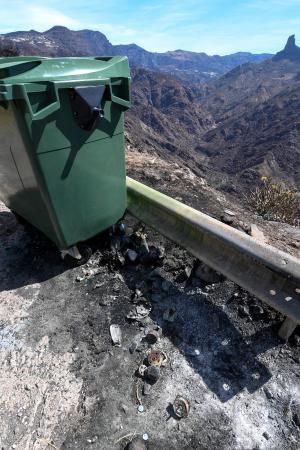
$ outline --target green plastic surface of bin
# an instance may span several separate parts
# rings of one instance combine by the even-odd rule
[[[97,234],[112,225],[123,216],[126,208],[126,182],[124,148],[124,111],[130,107],[130,75],[127,57],[76,58],[8,57],[0,59],[0,198],[13,210],[42,231],[55,242],[60,249],[66,249]]]

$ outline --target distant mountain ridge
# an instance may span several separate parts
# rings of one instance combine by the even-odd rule
[[[193,82],[202,82],[219,77],[239,65],[248,62],[259,62],[272,56],[271,54],[255,54],[244,52],[240,52],[229,55],[221,56],[216,55],[210,56],[205,53],[201,53],[179,50],[162,53],[150,52],[135,44],[123,45],[112,45],[102,32],[89,30],[74,31],[62,26],[56,26],[44,32],[38,32],[34,30],[13,32],[0,35],[0,46],[9,41],[21,54],[47,56],[83,56],[106,55],[127,55],[132,66],[141,66],[147,69],[168,73],[184,81]]]

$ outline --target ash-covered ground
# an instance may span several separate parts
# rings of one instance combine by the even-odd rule
[[[194,259],[181,249],[149,229],[143,230],[132,216],[125,217],[127,228],[126,236],[99,236],[88,242],[94,251],[91,260],[84,266],[70,269],[62,262],[54,245],[38,232],[17,222],[13,214],[1,204],[0,213],[0,359],[0,449],[34,450],[49,449],[69,450],[96,449],[101,450],[135,448],[130,442],[137,436],[144,437],[141,442],[150,450],[215,449],[299,449],[300,435],[300,385],[299,381],[300,343],[299,327],[286,344],[276,336],[283,317],[217,274],[199,269]],[[183,185],[198,199],[194,205],[200,208],[201,198],[205,213],[212,207],[214,217],[228,204],[225,199],[212,203],[213,193],[199,180],[190,187],[188,177],[164,183],[165,191],[171,190],[171,185],[184,192]],[[160,367],[141,376],[137,370],[145,363],[149,367],[148,354],[153,350],[158,351]],[[179,419],[174,412],[174,402],[177,396],[183,397],[189,409],[187,417]],[[110,325],[117,325],[121,332],[121,346],[114,345],[111,338]],[[291,252],[297,250],[298,237],[291,232]],[[162,182],[162,176],[157,176],[157,188]],[[193,196],[183,200],[193,204]],[[145,241],[151,253],[145,252]]]

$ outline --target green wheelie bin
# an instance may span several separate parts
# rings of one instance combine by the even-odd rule
[[[122,217],[126,208],[126,186],[124,144],[124,111],[130,107],[130,75],[127,57],[109,57],[63,58],[13,57],[0,58],[0,198],[11,209],[47,235],[62,250],[68,249],[110,227]]]

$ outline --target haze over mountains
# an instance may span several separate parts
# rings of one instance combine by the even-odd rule
[[[59,56],[74,55],[127,54],[131,61],[133,80],[133,108],[128,112],[126,121],[129,141],[141,151],[157,153],[164,158],[179,161],[187,165],[196,173],[207,178],[214,185],[228,191],[239,193],[241,188],[250,189],[264,174],[300,187],[300,49],[295,45],[295,36],[290,36],[284,49],[275,55],[255,55],[247,53],[238,53],[226,56],[212,56],[184,51],[169,52],[161,54],[148,52],[135,45],[113,46],[102,33],[87,30],[75,32],[62,27],[55,27],[43,34],[34,31],[10,33],[1,37],[0,46],[15,46],[21,54]]]
[[[112,45],[104,34],[97,31],[87,30],[73,31],[61,26],[55,26],[49,30],[41,33],[33,30],[27,31],[19,31],[5,34],[0,37],[10,42],[22,54],[27,54],[45,56],[78,56],[111,55],[125,55],[129,57],[131,65],[136,66],[140,66],[153,70],[164,71],[187,81],[202,81],[222,75],[238,65],[247,62],[258,62],[271,56],[270,54],[255,54],[239,52],[231,55],[221,56],[216,55],[210,56],[204,53],[199,53],[180,50],[163,53],[156,53],[150,52],[134,44],[124,45]]]

